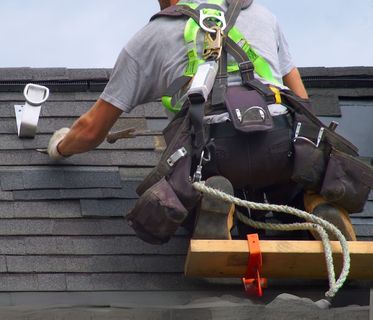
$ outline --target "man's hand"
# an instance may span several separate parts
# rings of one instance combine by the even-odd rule
[[[49,142],[48,147],[48,154],[52,160],[59,160],[65,157],[59,153],[58,149],[58,145],[65,137],[69,132],[71,130],[68,128],[62,128],[56,131],[55,131]]]

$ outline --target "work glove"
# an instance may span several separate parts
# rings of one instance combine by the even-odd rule
[[[47,149],[49,157],[54,160],[59,160],[65,158],[59,152],[57,148],[58,144],[63,140],[70,130],[69,128],[62,128],[56,131],[55,131],[50,140],[48,145],[48,149]]]

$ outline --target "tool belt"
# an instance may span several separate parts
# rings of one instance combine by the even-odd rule
[[[322,195],[330,203],[338,205],[345,209],[350,213],[357,213],[363,210],[373,184],[373,172],[372,167],[366,164],[358,158],[358,151],[357,147],[325,125],[307,108],[307,101],[296,96],[289,91],[282,94],[283,99],[289,108],[293,109],[294,125],[294,137],[293,141],[294,157],[294,164],[292,178],[293,180],[303,186],[305,190],[311,190]]]

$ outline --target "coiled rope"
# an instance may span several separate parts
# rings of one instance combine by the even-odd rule
[[[324,295],[329,298],[334,297],[338,290],[342,287],[348,276],[350,268],[350,256],[347,242],[341,231],[332,224],[316,216],[312,215],[307,212],[284,205],[275,205],[251,202],[243,200],[227,194],[221,191],[207,186],[202,182],[194,182],[193,187],[200,192],[207,194],[217,199],[254,210],[259,210],[286,213],[305,219],[307,222],[303,223],[283,224],[264,223],[252,220],[236,210],[236,215],[239,220],[245,224],[258,229],[281,231],[286,231],[305,230],[316,231],[320,236],[323,245],[329,281],[329,289]],[[340,243],[342,248],[343,264],[339,278],[336,281],[332,252],[327,231],[336,236]]]

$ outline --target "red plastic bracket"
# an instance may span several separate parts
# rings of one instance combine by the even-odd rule
[[[259,238],[258,234],[251,234],[247,236],[249,251],[248,264],[246,274],[242,279],[246,293],[253,293],[260,297],[263,295],[263,288],[267,288],[267,279],[261,278],[260,274],[262,269],[262,256],[260,248]]]

